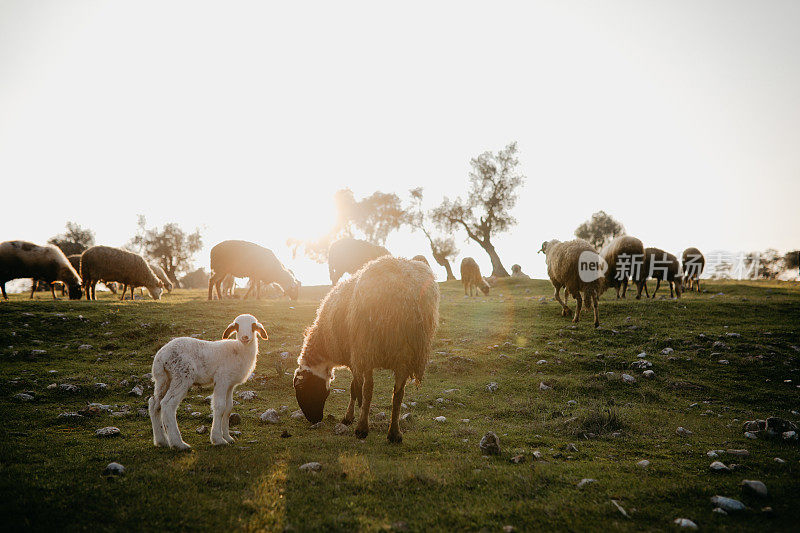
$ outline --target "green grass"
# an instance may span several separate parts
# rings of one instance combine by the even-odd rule
[[[800,287],[795,283],[704,283],[708,293],[673,300],[616,301],[609,292],[600,300],[601,329],[593,329],[590,314],[576,327],[559,315],[557,303],[538,301],[553,294],[549,283],[539,280],[496,287],[488,297],[464,298],[457,282],[442,284],[441,321],[431,365],[421,386],[409,385],[405,400],[417,419],[398,446],[386,442],[387,422],[375,422],[367,440],[333,435],[332,427],[345,411],[348,393],[333,392],[325,409],[330,418],[320,430],[287,416],[297,408],[289,376],[277,374],[276,363],[282,350],[297,356],[304,328],[310,324],[325,287],[305,288],[300,300],[205,302],[204,291],[177,291],[160,301],[119,302],[106,295],[98,302],[52,301],[43,293],[33,303],[20,294],[0,305],[0,519],[5,530],[99,530],[210,529],[323,531],[392,529],[404,521],[411,531],[500,529],[511,524],[519,530],[665,530],[677,516],[690,518],[707,530],[794,530],[800,518],[800,446],[743,438],[741,421],[775,415],[797,421],[790,411],[800,409],[799,345]],[[237,444],[219,449],[194,431],[211,409],[201,400],[210,390],[193,388],[180,410],[179,424],[192,452],[180,453],[153,447],[149,419],[137,416],[152,388],[140,398],[128,395],[134,380],[148,372],[154,351],[173,336],[198,334],[207,339],[217,339],[231,319],[243,311],[255,314],[268,329],[270,340],[261,344],[256,378],[237,390],[255,390],[259,397],[234,408],[243,417]],[[130,416],[57,419],[60,412],[81,410],[89,401],[130,407]],[[744,468],[726,475],[709,472],[708,449],[748,448],[749,458],[721,457]],[[751,509],[737,517],[713,514],[709,498],[717,493],[743,500]],[[391,375],[378,371],[373,408],[390,413]],[[771,495],[759,502],[740,494],[741,479],[762,479]],[[483,458],[477,443],[488,430],[500,435],[502,454]],[[650,381],[628,367],[640,351],[647,351],[657,377]],[[280,425],[261,425],[257,416],[268,407],[289,406]],[[101,471],[112,460],[128,468],[124,477],[106,480]],[[122,429],[120,438],[98,439],[93,431],[110,424]],[[318,474],[299,472],[298,466],[313,460],[324,464]],[[350,373],[341,369],[332,387],[348,389]],[[19,404],[12,395],[33,390],[35,401]],[[46,388],[51,383],[78,385],[78,393]],[[636,384],[625,385],[618,376],[624,371],[637,377]],[[676,435],[678,425],[695,432],[690,438]],[[191,418],[185,403],[204,414],[203,419]],[[581,478],[595,478],[598,482],[577,490]],[[471,359],[465,366],[448,360],[454,355]],[[615,499],[628,511],[627,519],[609,501]],[[523,453],[527,461],[514,465],[509,458]],[[675,349],[671,359],[659,353],[665,346]],[[635,465],[643,458],[652,462],[646,471]],[[485,391],[489,382],[499,383],[496,393]],[[108,384],[108,390],[96,390],[96,381]],[[439,414],[447,417],[446,424],[432,421]],[[540,381],[554,388],[540,392]],[[728,348],[711,348],[720,339]],[[544,460],[532,459],[538,449]]]

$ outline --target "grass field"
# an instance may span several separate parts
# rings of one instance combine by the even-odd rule
[[[297,409],[290,376],[303,336],[327,287],[304,287],[300,300],[206,302],[203,291],[177,291],[163,299],[119,302],[107,294],[98,302],[53,301],[43,292],[35,302],[20,294],[0,304],[0,518],[3,530],[209,530],[213,529],[323,531],[356,530],[500,530],[509,524],[519,530],[669,530],[675,517],[691,518],[704,530],[796,530],[800,521],[800,448],[797,444],[744,438],[742,421],[775,416],[797,421],[800,408],[800,286],[796,283],[706,282],[706,293],[676,300],[616,301],[610,291],[600,300],[601,329],[593,329],[590,314],[576,327],[560,316],[548,282],[536,280],[496,287],[488,297],[464,298],[458,282],[442,284],[441,322],[431,363],[422,386],[408,385],[405,401],[415,418],[399,446],[386,442],[387,421],[375,421],[366,441],[332,432],[346,409],[350,372],[338,371],[326,409],[327,419],[318,430],[288,415]],[[194,334],[215,340],[237,313],[256,314],[271,336],[262,343],[255,378],[238,388],[258,393],[234,409],[242,418],[238,443],[216,448],[194,429],[209,423],[208,389],[192,388],[179,413],[179,426],[193,451],[182,453],[153,447],[149,419],[138,414],[152,390],[149,382],[141,398],[128,393],[149,369],[154,352],[171,337]],[[730,473],[712,473],[708,450],[748,449],[749,457],[720,456],[720,461],[742,465]],[[749,510],[728,517],[713,512],[709,497],[718,494],[742,500]],[[373,410],[389,414],[391,385],[389,372],[377,374]],[[80,418],[58,418],[59,413],[82,410],[90,402],[109,404],[116,413]],[[488,430],[500,436],[501,455],[484,458],[477,443]],[[762,480],[770,492],[764,501],[743,495],[739,483],[744,479]],[[656,376],[647,380],[629,365],[645,350]],[[278,425],[263,425],[257,417],[267,408],[288,406]],[[102,470],[113,460],[127,467],[124,477],[105,478]],[[94,435],[103,426],[118,426],[121,436],[103,439]],[[314,460],[324,465],[319,473],[299,471],[298,466]],[[33,401],[15,401],[14,394],[30,390]],[[293,357],[281,370],[279,353],[289,351]],[[637,377],[631,385],[621,381],[623,371]],[[690,437],[676,435],[678,425],[694,432]],[[77,392],[47,386],[73,383]],[[581,478],[594,478],[596,482],[578,489]],[[636,465],[642,458],[651,461],[646,469]],[[517,465],[510,458],[521,454],[525,460]]]

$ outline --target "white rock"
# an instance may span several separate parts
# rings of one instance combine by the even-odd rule
[[[635,383],[636,381],[636,379],[632,376],[628,374],[622,374],[622,378],[625,383]]]
[[[446,422],[446,420],[447,420],[445,416],[438,416],[433,419],[433,420],[441,423]]]
[[[249,401],[255,399],[257,396],[256,392],[251,390],[246,390],[238,393],[237,396],[240,400],[245,401]]]
[[[68,392],[76,392],[78,389],[78,387],[74,385],[64,383],[66,384],[60,384],[58,389]]]
[[[539,359],[536,364],[539,365],[546,364],[547,362],[547,361],[543,359]]]
[[[692,436],[693,432],[689,430],[682,427],[678,427],[676,431],[677,434],[681,436]]]
[[[540,382],[539,386],[539,390],[543,391],[552,390],[552,387],[549,386],[542,382]]]
[[[647,353],[646,352],[642,352],[637,355],[638,358],[643,359],[647,357]]]
[[[489,392],[493,392],[497,391],[499,387],[497,383],[495,382],[491,382],[487,384],[486,389]]]
[[[496,455],[500,454],[500,446],[499,439],[494,432],[487,432],[481,439],[479,443],[479,448],[483,453],[488,454]]]
[[[652,370],[646,370],[642,373],[645,378],[650,379],[654,378],[655,376],[655,372]]]
[[[730,468],[723,463],[719,461],[715,461],[711,463],[709,468],[713,471],[720,472],[731,472]]]
[[[125,472],[125,467],[117,462],[110,462],[106,467],[103,472],[104,475],[123,475]]]
[[[573,406],[577,405],[578,402],[575,400],[568,400],[566,405]]]
[[[749,451],[745,449],[727,449],[726,452],[727,454],[732,455],[738,457],[749,457]],[[718,453],[720,452],[718,449]]]
[[[104,383],[95,383],[95,388],[99,390],[106,390],[108,387],[108,385]]]
[[[130,395],[137,396],[142,396],[143,392],[143,388],[139,385],[137,385],[133,387],[129,393]]]
[[[335,435],[341,435],[345,434],[349,432],[349,427],[343,423],[339,423],[334,427],[333,431]]]
[[[737,500],[719,495],[716,495],[711,498],[711,503],[727,512],[735,512],[742,511],[746,509],[745,505],[741,502]]]
[[[280,420],[279,416],[276,410],[272,408],[270,408],[260,415],[261,422],[272,424],[279,424]]]
[[[92,345],[88,344],[81,344],[78,349],[81,350],[88,350],[92,349]]]
[[[46,389],[51,390],[55,389],[59,386],[55,383],[50,383],[52,384],[47,385]]]
[[[34,400],[34,396],[31,395],[26,393],[18,393],[12,396],[12,398],[18,401],[23,402],[28,402]]]
[[[304,414],[303,414],[302,410],[295,410],[290,416],[290,418],[295,419],[301,419],[305,418]]]
[[[694,529],[698,529],[697,524],[691,520],[686,518],[675,518],[674,522],[678,527],[685,528]]]
[[[756,480],[743,480],[741,484],[743,492],[747,494],[751,494],[762,498],[766,498],[768,494],[767,487],[763,482]]]
[[[118,427],[109,426],[96,430],[95,434],[99,437],[109,437],[120,436],[121,432]]]
[[[719,507],[715,507],[712,512],[718,514],[725,516],[729,515],[728,514],[726,511]]]
[[[797,433],[794,431],[787,431],[782,433],[782,437],[784,441],[798,440]]]
[[[577,488],[582,488],[588,485],[596,482],[596,479],[588,478],[584,478],[577,484]]]
[[[775,457],[774,460],[776,463],[781,464],[786,464],[787,462],[787,461],[781,458],[777,457]]]
[[[311,462],[301,465],[299,468],[300,471],[313,472],[317,472],[321,470],[322,466],[319,462]]]
[[[758,438],[756,434],[748,431],[744,433],[744,436],[749,439],[753,439],[754,440]]]
[[[664,348],[661,352],[661,354],[665,355],[669,355],[673,353],[675,351],[670,347],[666,347],[668,348]]]
[[[649,467],[651,463],[650,462],[650,461],[645,459],[638,462],[637,461],[637,466],[642,467],[640,468],[645,468]]]

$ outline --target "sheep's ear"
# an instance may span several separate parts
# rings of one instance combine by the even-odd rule
[[[234,332],[238,332],[238,324],[234,322],[229,325],[223,334],[222,338],[225,339],[229,338],[232,334]]]
[[[270,339],[269,338],[265,329],[259,322],[257,322],[253,324],[253,331],[254,333],[258,333],[261,337],[262,339],[266,340]]]

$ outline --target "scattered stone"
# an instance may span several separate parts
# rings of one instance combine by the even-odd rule
[[[642,373],[645,378],[650,379],[654,378],[655,376],[655,372],[652,370],[646,370]]]
[[[722,359],[718,360],[718,363],[724,365],[728,365],[729,363],[730,362],[726,359]]]
[[[743,493],[755,496],[762,498],[766,498],[768,494],[767,488],[763,482],[756,480],[743,480],[741,483]]]
[[[203,425],[199,425],[195,430],[197,434],[205,434],[209,431],[208,430],[207,426]]]
[[[433,419],[433,420],[441,423],[446,422],[446,420],[447,420],[445,416],[438,416]]]
[[[547,361],[543,359],[541,359],[536,362],[537,365],[542,365],[547,363]]]
[[[190,416],[194,418],[199,418],[203,416],[202,412],[198,411],[194,411],[190,413]]]
[[[665,348],[661,351],[661,354],[665,355],[669,355],[673,353],[674,352],[673,348],[669,347]]]
[[[34,400],[34,396],[30,394],[20,392],[12,396],[13,399],[20,402],[29,402]]]
[[[725,451],[723,450],[712,450],[707,452],[707,456],[710,458],[716,458],[720,455],[725,453]]]
[[[577,488],[581,489],[582,488],[590,484],[596,483],[596,479],[588,478],[584,478],[577,484]]]
[[[343,435],[349,432],[349,427],[343,423],[339,423],[334,427],[333,431],[335,435]]]
[[[728,514],[726,511],[719,507],[715,507],[712,512],[723,516],[727,516]]]
[[[59,389],[66,392],[76,392],[78,391],[78,387],[72,384],[59,384]]]
[[[55,383],[50,383],[52,384],[47,385],[46,389],[51,390],[55,389],[59,386]]]
[[[729,513],[742,511],[746,509],[745,505],[741,502],[737,500],[719,495],[716,495],[711,498],[711,503],[716,506]]]
[[[727,349],[728,347],[724,342],[720,341],[717,341],[713,343],[713,348],[716,349]]]
[[[99,437],[111,437],[120,436],[121,432],[118,427],[109,426],[96,430],[95,435]]]
[[[387,417],[386,413],[384,411],[380,411],[371,416],[373,420],[373,421],[377,421],[379,422],[384,421],[388,418]]]
[[[71,419],[82,418],[84,417],[77,412],[63,412],[58,415],[59,420],[60,419]]]
[[[578,402],[575,400],[568,400],[566,405],[573,406],[577,405]]]
[[[139,397],[142,396],[143,392],[144,392],[142,387],[141,385],[137,385],[133,387],[129,393],[130,395]]]
[[[245,390],[247,391],[242,391],[237,394],[237,396],[240,400],[245,401],[249,401],[255,399],[257,396],[256,392],[251,390]]]
[[[637,358],[643,359],[647,357],[647,353],[643,351],[637,355]]]
[[[324,421],[320,421],[320,422],[313,424],[310,427],[310,429],[318,429],[324,426]]]
[[[92,349],[92,345],[88,344],[81,344],[78,349],[81,350],[88,350]]]
[[[512,457],[510,460],[513,464],[519,464],[524,462],[525,460],[525,456],[521,454]]]
[[[125,467],[117,462],[110,462],[103,471],[103,475],[110,476],[124,475],[125,471]]]
[[[491,383],[487,384],[486,389],[489,392],[493,392],[497,391],[499,387],[497,383],[495,382],[489,382]]]
[[[40,349],[34,349],[32,350],[31,351],[31,355],[35,357],[36,356],[46,355],[48,353],[44,350]]]
[[[629,518],[629,516],[625,509],[623,508],[617,500],[612,499],[611,502],[616,508],[624,517]]]
[[[317,472],[321,470],[322,466],[319,462],[311,462],[301,465],[299,468],[300,471],[313,472]]]
[[[563,450],[566,452],[573,452],[577,453],[578,451],[577,447],[574,444],[570,443],[563,447]]]
[[[777,463],[782,465],[787,463],[787,461],[781,458],[775,456],[774,461]]]
[[[638,462],[637,461],[637,466],[644,469],[648,468],[650,465],[651,464],[649,460],[648,460],[645,459]]]
[[[798,440],[798,436],[796,431],[788,431],[781,434],[784,441],[796,441]]]
[[[305,418],[305,416],[302,411],[303,410],[295,410],[290,416],[291,419],[301,419]]]
[[[95,383],[95,388],[99,390],[106,390],[108,387],[108,385],[104,383]]]
[[[630,365],[629,367],[633,369],[637,369],[642,370],[652,367],[652,363],[644,359],[638,359],[640,360],[633,361]]]
[[[543,458],[543,456],[540,451],[537,450],[531,453],[532,457],[536,460],[542,460]]]
[[[275,424],[279,424],[280,420],[279,416],[276,410],[272,408],[270,408],[260,415],[260,421],[264,423]]]
[[[715,461],[711,463],[709,468],[713,471],[718,472],[730,472],[731,470],[730,468],[723,463],[719,461]]]
[[[498,455],[500,452],[500,446],[499,439],[494,432],[487,432],[481,439],[479,445],[481,451],[486,454],[493,455]]]
[[[691,520],[686,518],[676,518],[673,523],[682,528],[698,529],[697,524]]]
[[[229,426],[233,427],[234,426],[238,426],[241,422],[242,419],[240,414],[238,413],[231,413],[230,417],[229,418]]]
[[[748,431],[744,433],[744,436],[749,439],[756,439],[758,438],[756,434]]]
[[[693,432],[689,430],[682,427],[678,427],[676,431],[677,434],[681,436],[692,436]]]
[[[636,382],[636,379],[632,376],[628,374],[624,374],[623,372],[622,377],[623,381],[630,384]]]
[[[552,390],[552,387],[545,384],[546,383],[540,382],[539,386],[539,390],[541,391],[545,391]]]

